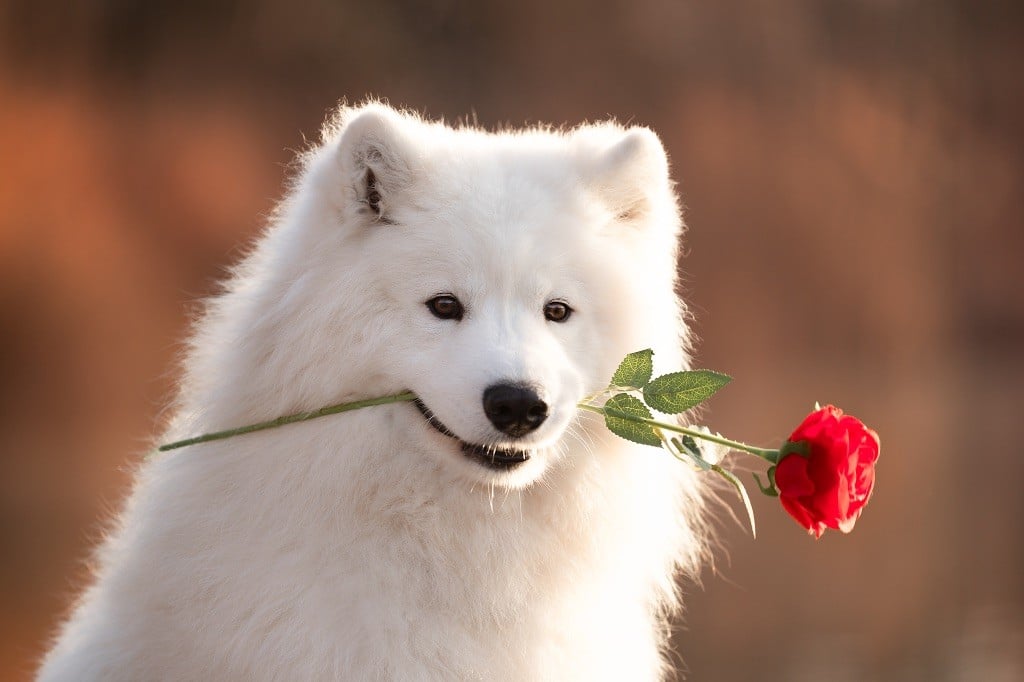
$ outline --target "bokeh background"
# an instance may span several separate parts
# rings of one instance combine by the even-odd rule
[[[1024,680],[1024,234],[1024,101],[1022,3],[957,0],[717,0],[592,0],[485,2],[450,0],[179,2],[8,0],[0,2],[0,613],[0,678],[26,680],[85,571],[88,549],[127,491],[129,470],[154,434],[174,380],[174,360],[195,300],[209,293],[281,195],[287,164],[338,99],[378,95],[436,117],[473,118],[487,126],[614,117],[653,126],[670,150],[690,226],[683,269],[700,339],[699,362],[738,377],[711,405],[710,426],[754,443],[775,444],[817,401],[837,403],[875,427],[884,440],[877,492],[853,535],[811,540],[767,498],[754,499],[761,533],[755,541],[723,512],[717,561],[687,593],[689,608],[675,644],[691,681]]]

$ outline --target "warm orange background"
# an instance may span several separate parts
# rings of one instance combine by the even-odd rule
[[[689,594],[689,611],[677,644],[694,680],[1024,680],[1024,267],[1024,88],[1020,4],[959,1],[688,2],[681,0],[586,0],[492,3],[457,0],[150,3],[91,0],[72,3],[0,1],[0,607],[0,675],[26,680],[77,584],[102,519],[120,504],[134,463],[158,424],[192,301],[210,291],[279,197],[288,162],[337,99],[377,94],[433,115],[474,116],[483,125],[616,117],[652,125],[670,149],[691,224],[684,266],[700,338],[700,363],[738,377],[710,406],[711,427],[768,446],[786,435],[816,400],[835,402],[876,427],[884,441],[876,495],[854,533],[812,541],[767,498],[754,499],[761,532],[754,541],[723,512],[718,563]]]

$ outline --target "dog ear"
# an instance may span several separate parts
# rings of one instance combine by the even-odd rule
[[[671,196],[671,184],[666,153],[660,140],[654,132],[645,127],[632,127],[623,133],[611,144],[603,144],[597,154],[590,159],[584,181],[607,205],[621,222],[635,222],[641,220],[651,212],[652,204],[656,197]]]
[[[403,192],[412,182],[413,171],[410,162],[413,157],[411,144],[403,132],[403,116],[389,107],[379,104],[371,104],[354,111],[344,125],[339,143],[339,151],[349,187],[354,193],[358,213],[380,222],[391,223],[390,211]]]

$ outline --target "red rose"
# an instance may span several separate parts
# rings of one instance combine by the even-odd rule
[[[827,528],[850,532],[872,492],[875,479],[875,463],[879,455],[880,443],[877,434],[853,416],[845,415],[839,408],[829,405],[814,411],[799,425],[789,438],[787,445],[804,443],[802,447],[783,455],[775,468],[775,481],[783,507],[801,525],[818,539]]]

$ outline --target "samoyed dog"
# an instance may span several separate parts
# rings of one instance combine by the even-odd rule
[[[662,144],[649,129],[605,123],[561,130],[542,128],[488,132],[471,126],[450,126],[372,102],[340,109],[325,127],[320,145],[303,155],[298,175],[267,229],[196,324],[165,442],[345,401],[413,391],[420,400],[379,406],[153,455],[139,467],[133,493],[96,557],[96,580],[83,594],[42,666],[40,680],[654,680],[672,673],[666,651],[669,617],[678,609],[677,575],[696,570],[705,551],[704,490],[698,474],[665,452],[627,442],[606,431],[600,416],[578,411],[577,402],[605,387],[621,359],[632,350],[654,348],[657,372],[688,367],[685,315],[675,291],[681,217]]]

